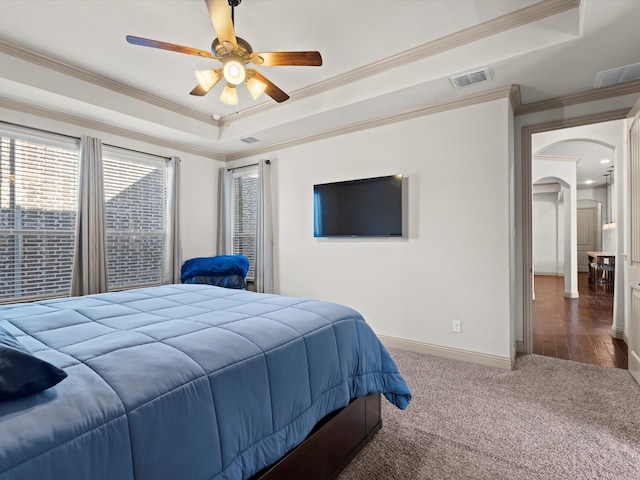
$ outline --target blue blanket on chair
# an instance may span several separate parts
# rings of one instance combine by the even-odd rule
[[[241,276],[242,278],[246,277],[250,265],[249,260],[245,255],[222,255],[211,257],[202,257],[190,259],[184,262],[181,271],[181,280],[184,284],[190,278],[198,276],[210,276],[214,277],[221,276],[234,275]]]

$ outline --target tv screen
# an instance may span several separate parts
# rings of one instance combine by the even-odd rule
[[[389,237],[402,236],[403,214],[402,175],[392,175],[388,176],[320,184],[314,185],[314,237]]]

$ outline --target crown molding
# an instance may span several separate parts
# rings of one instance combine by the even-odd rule
[[[120,128],[106,123],[100,122],[75,115],[56,111],[48,108],[33,105],[4,97],[0,97],[0,108],[4,108],[61,122],[116,135],[123,137],[156,145],[192,154],[203,157],[221,161],[225,161],[225,156],[213,153],[209,151],[188,146],[175,142],[168,141],[162,138],[135,132],[130,129]]]
[[[543,0],[543,1],[445,36],[390,57],[369,64],[298,90],[291,92],[289,101],[295,101],[314,96],[353,82],[377,75],[386,71],[454,49],[497,34],[506,31],[579,7],[580,0]],[[231,114],[222,118],[222,122],[232,118],[236,121],[242,118],[271,110],[279,105],[272,102],[266,102],[236,113]]]
[[[512,107],[514,114],[522,106],[521,95],[521,90],[520,85],[515,84],[511,86],[511,91],[509,97]]]
[[[400,113],[355,123],[327,130],[310,135],[262,147],[233,154],[226,155],[226,161],[237,160],[274,151],[346,134],[408,120],[460,108],[504,98],[511,98],[515,89],[519,90],[518,85],[509,85],[455,99],[440,103],[426,106]]]
[[[406,51],[295,91],[291,92],[289,102],[297,101],[323,93],[347,84],[352,83],[413,62],[436,55],[490,36],[537,21],[578,7],[581,0],[543,0],[543,1],[445,36]],[[49,69],[139,100],[196,120],[219,126],[232,117],[235,120],[277,108],[278,104],[271,102],[265,102],[237,113],[228,115],[217,121],[205,114],[169,101],[142,90],[49,56],[44,55],[5,40],[0,39],[0,52]]]
[[[519,86],[508,86],[499,88],[449,101],[412,110],[399,114],[357,123],[253,150],[226,155],[216,154],[149,135],[141,134],[107,124],[0,97],[1,106],[85,127],[93,128],[125,137],[161,145],[217,160],[233,160],[334,136],[449,110],[508,96],[515,114],[519,115],[564,105],[586,101],[580,95],[522,105]],[[395,55],[292,92],[289,102],[305,99],[331,90],[434,55],[576,8],[580,5],[580,0],[543,0],[529,6],[459,31]],[[145,102],[207,124],[222,125],[230,118],[236,120],[276,108],[279,104],[267,102],[249,108],[241,112],[226,116],[217,121],[207,115],[166,100],[144,91],[101,75],[44,55],[4,40],[0,39],[0,52],[43,67]],[[607,98],[606,92],[614,87],[605,87],[600,94]],[[627,93],[640,92],[640,80],[637,88]],[[625,95],[615,87],[617,93],[608,95]]]
[[[523,104],[514,112],[518,116],[566,107],[579,104],[636,93],[640,92],[640,80],[629,82],[616,85],[605,87],[567,96]]]
[[[528,139],[529,144],[531,135],[548,131],[600,123],[604,123],[610,121],[625,119],[629,111],[628,107],[620,109],[597,113],[576,117],[567,118],[531,125],[526,125],[522,127],[522,137]],[[527,155],[531,156],[530,152],[524,149],[523,145],[523,156]],[[531,148],[530,143],[527,148]]]
[[[580,159],[580,157],[572,156],[548,155],[534,155],[532,158],[533,160],[550,161],[566,162],[573,163],[577,163]]]
[[[210,116],[151,94],[145,91],[117,81],[107,77],[39,53],[13,43],[0,39],[0,52],[42,67],[51,70],[70,76],[91,84],[96,85],[144,102],[205,123],[218,124]]]
[[[638,120],[638,115],[640,112],[640,99],[639,99],[628,113],[627,118],[630,119],[632,124],[636,121]]]

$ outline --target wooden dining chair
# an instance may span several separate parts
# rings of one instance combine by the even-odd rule
[[[589,280],[596,286],[603,286],[612,287],[614,286],[615,266],[615,257],[596,257],[593,262],[589,262]]]

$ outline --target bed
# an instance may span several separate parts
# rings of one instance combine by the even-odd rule
[[[0,307],[0,326],[43,363],[63,372],[66,378],[38,393],[0,401],[0,479],[137,479],[207,479],[300,478],[312,457],[324,462],[319,445],[338,444],[348,437],[358,447],[380,428],[380,394],[400,408],[406,408],[411,398],[411,392],[388,353],[359,313],[345,306],[309,299],[262,294],[199,284],[182,284]],[[334,476],[355,451],[350,445],[339,457],[328,455],[327,476]]]

